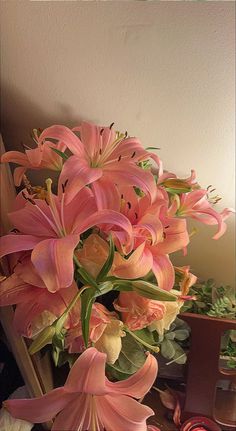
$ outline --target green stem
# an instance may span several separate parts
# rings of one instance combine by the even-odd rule
[[[75,254],[73,255],[73,259],[78,268],[82,267],[81,266],[81,265],[78,260]]]
[[[167,363],[166,364],[166,365],[170,365],[175,362],[179,359],[185,356],[187,354],[184,353],[182,354],[176,358],[172,360]]]
[[[81,276],[83,284],[85,284],[93,287],[97,290],[100,291],[99,287],[96,281],[83,267],[80,263],[74,253],[73,260],[77,267],[77,271],[80,276]]]
[[[158,353],[160,349],[158,348],[160,347],[150,345],[150,344],[146,342],[140,338],[126,327],[125,330],[127,332],[137,341],[149,349],[154,351],[154,352]]]
[[[83,287],[82,289],[78,291],[78,292],[73,299],[69,305],[63,313],[57,320],[56,324],[56,328],[57,330],[61,330],[67,317],[71,310],[74,306],[81,295],[87,287]]]

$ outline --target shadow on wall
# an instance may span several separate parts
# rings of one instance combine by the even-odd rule
[[[26,97],[27,96],[16,88],[10,88],[2,82],[1,97],[2,101],[1,106],[1,130],[6,148],[7,150],[18,149],[18,150],[22,149],[21,143],[31,143],[30,132],[33,128],[41,128],[43,129],[54,124],[63,124],[69,126],[78,125],[81,121],[82,117],[78,117],[72,110],[71,107],[59,102],[55,102],[55,112],[60,113],[53,115],[47,111],[47,106],[45,106],[45,110],[43,110]]]
[[[77,125],[82,121],[80,117],[76,116],[71,107],[59,102],[55,102],[55,112],[61,113],[53,115],[47,111],[47,107],[43,110],[26,97],[27,96],[16,88],[10,88],[2,82],[2,89],[1,94],[2,98],[1,109],[1,131],[6,151],[14,150],[23,151],[22,144],[32,146],[32,140],[30,136],[31,130],[34,128],[41,128],[43,129],[54,124],[63,124],[70,127]],[[28,172],[28,175],[31,181],[41,185],[44,180],[46,174],[39,171]],[[48,175],[52,176],[53,172],[48,170]]]

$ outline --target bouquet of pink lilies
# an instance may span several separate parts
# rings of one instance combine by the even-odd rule
[[[151,408],[139,402],[151,388],[157,376],[157,359],[151,352],[158,352],[159,339],[175,319],[188,295],[188,290],[197,280],[187,267],[174,267],[168,255],[182,249],[185,254],[190,238],[186,219],[192,218],[205,224],[217,224],[217,230],[213,238],[218,239],[226,230],[225,220],[233,210],[225,209],[219,214],[213,207],[219,197],[210,198],[210,191],[202,189],[196,181],[194,170],[189,178],[181,179],[174,174],[163,170],[161,161],[155,153],[143,148],[140,140],[114,130],[114,126],[100,127],[86,122],[72,129],[57,124],[42,131],[33,130],[34,148],[26,147],[25,153],[10,151],[3,155],[1,162],[12,162],[19,165],[14,172],[15,186],[23,186],[16,198],[9,216],[14,229],[0,239],[1,257],[7,255],[11,274],[0,283],[0,306],[14,305],[14,325],[22,336],[33,339],[29,349],[31,354],[50,347],[56,366],[69,361],[70,369],[65,385],[35,399],[5,401],[5,407],[15,417],[39,424],[54,419],[52,431],[155,431],[155,425],[147,425],[147,419],[154,414]],[[28,169],[57,171],[56,181],[48,177],[43,186],[33,186],[25,174]]]

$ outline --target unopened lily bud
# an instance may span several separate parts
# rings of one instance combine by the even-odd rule
[[[173,192],[186,193],[192,190],[192,186],[186,180],[174,178],[167,178],[169,179],[165,179],[161,184],[163,186],[171,192],[173,189]]]
[[[142,280],[136,280],[131,282],[133,291],[139,294],[140,295],[150,299],[161,301],[176,301],[176,296],[169,292],[159,288],[159,287],[149,282]]]
[[[41,331],[37,337],[30,346],[29,349],[30,356],[31,355],[33,355],[45,346],[52,343],[53,336],[55,335],[55,328],[53,325],[46,328],[42,331]]]

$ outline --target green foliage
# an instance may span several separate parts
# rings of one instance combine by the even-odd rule
[[[98,285],[98,288],[92,287],[89,288],[84,291],[81,296],[81,319],[82,331],[84,342],[86,347],[88,346],[89,334],[89,325],[92,308],[93,303],[94,303],[96,298],[102,295],[107,293],[113,289],[113,285],[109,280]]]
[[[92,308],[92,306],[95,300],[95,294],[96,290],[93,287],[86,289],[81,296],[81,319],[82,331],[84,342],[86,347],[88,346],[89,334],[89,325]]]
[[[177,317],[174,322],[171,324],[170,329],[164,332],[163,336],[159,336],[159,341],[160,351],[163,357],[172,361],[179,364],[183,364],[186,362],[187,358],[184,348],[189,337],[190,333],[190,329],[188,325],[182,320]]]
[[[91,286],[96,289],[94,290],[99,290],[99,289],[98,285],[96,281],[82,266],[78,266],[77,271],[77,273],[79,281],[81,281],[83,285],[87,285]]]
[[[225,332],[222,338],[221,345],[221,353],[220,351],[221,356],[226,357],[227,357],[227,367],[235,369],[236,367],[236,330],[231,330]]]
[[[234,310],[230,311],[232,308],[232,304],[229,298],[225,297],[223,297],[218,299],[217,299],[215,303],[214,304],[213,303],[211,308],[207,314],[212,317],[225,317],[225,316],[229,317],[233,317],[235,316],[235,312],[233,311]]]
[[[142,367],[146,359],[146,357],[143,346],[134,339],[131,335],[127,333],[125,337],[122,338],[122,348],[118,360],[112,365],[107,365],[107,369],[111,378],[119,380],[123,380],[127,378],[131,375],[135,373],[138,369]]]
[[[69,351],[61,351],[59,348],[58,350],[54,349],[53,350],[52,354],[55,365],[55,366],[60,367],[64,365],[68,362],[70,368],[71,368],[79,356],[78,354],[71,354],[67,352]]]
[[[233,288],[229,286],[223,286],[217,287],[215,282],[211,278],[205,282],[200,283],[196,283],[190,290],[189,294],[195,297],[197,299],[190,301],[186,301],[184,305],[181,310],[183,312],[188,312],[200,314],[204,314],[212,317],[223,318],[230,318],[234,319],[236,316],[236,302],[235,293]]]
[[[215,282],[211,278],[205,282],[195,284],[190,290],[189,294],[195,296],[197,300],[186,301],[181,311],[192,312],[194,313],[208,315],[209,317],[235,319],[236,317],[236,305],[235,290],[229,285],[217,287]],[[221,344],[221,355],[228,357],[227,364],[228,368],[236,368],[236,331],[230,330],[232,331],[226,331],[222,337]]]
[[[135,335],[136,335],[142,340],[146,343],[150,345],[157,345],[157,339],[155,339],[154,333],[150,331],[149,330],[148,328],[144,328],[139,330],[133,331]]]

